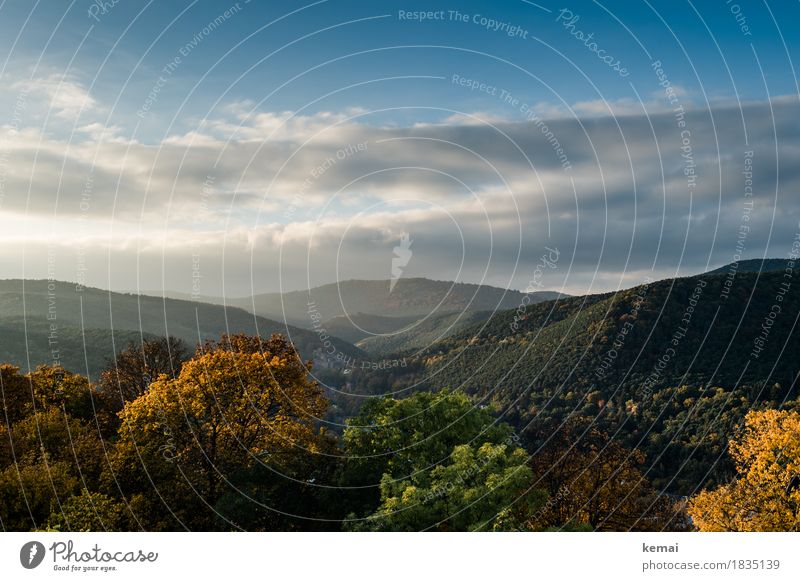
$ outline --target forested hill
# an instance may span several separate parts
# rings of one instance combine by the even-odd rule
[[[525,294],[519,291],[503,289],[484,285],[438,281],[422,278],[401,278],[392,289],[389,280],[350,280],[316,287],[306,291],[260,294],[252,298],[234,299],[228,303],[252,311],[254,306],[257,314],[304,327],[310,326],[309,307],[310,302],[324,322],[346,314],[378,315],[384,317],[422,317],[450,312],[503,310],[513,308],[520,304]],[[533,303],[557,298],[560,293],[545,291],[531,292],[529,297]]]
[[[789,260],[783,259],[767,258],[769,259],[750,259],[728,264],[717,269],[712,270],[705,274],[752,273],[778,271],[783,270],[791,266]]]
[[[676,494],[690,494],[698,487],[721,482],[733,473],[725,452],[728,438],[751,408],[796,405],[797,390],[794,384],[799,368],[800,332],[795,325],[800,311],[800,281],[784,277],[785,272],[738,273],[731,284],[727,275],[708,275],[660,281],[614,293],[562,299],[494,314],[491,319],[458,331],[415,355],[408,355],[408,367],[400,373],[392,369],[385,372],[390,389],[411,388],[417,390],[462,389],[481,405],[487,405],[524,434],[550,430],[572,416],[589,418],[624,442],[645,452],[653,483]],[[368,389],[379,382],[373,375],[365,385]]]
[[[75,284],[42,280],[0,280],[0,360],[26,368],[58,361],[71,371],[95,374],[115,352],[126,346],[129,341],[168,334],[179,337],[191,345],[207,338],[218,338],[223,332],[267,335],[278,332],[289,337],[303,356],[310,359],[322,343],[317,333],[253,315],[241,309],[174,299],[111,292],[93,288],[76,289]],[[358,357],[364,356],[360,350],[347,342],[332,337],[328,339],[338,352]]]
[[[738,274],[727,294],[724,275],[709,275],[661,281],[612,294],[568,298],[528,307],[525,312],[509,311],[497,314],[487,322],[461,331],[429,347],[419,358],[429,382],[440,386],[459,387],[509,403],[521,397],[521,408],[536,389],[601,390],[604,400],[639,399],[662,386],[686,383],[722,385],[733,385],[739,382],[765,381],[790,385],[800,366],[796,356],[800,342],[800,332],[794,326],[800,310],[800,281],[787,280],[782,272],[770,272],[757,274]]]

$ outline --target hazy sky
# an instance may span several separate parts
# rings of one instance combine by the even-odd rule
[[[401,274],[524,288],[534,279],[546,288],[575,293],[605,291],[679,273],[690,274],[743,257],[785,257],[800,229],[800,104],[796,72],[800,7],[797,2],[450,2],[148,2],[129,0],[61,3],[14,0],[0,3],[0,277],[59,278],[111,289],[168,289],[212,295],[288,290],[353,278],[384,279],[390,276],[395,249],[407,234],[411,253]],[[555,249],[559,260],[542,270],[539,258]]]

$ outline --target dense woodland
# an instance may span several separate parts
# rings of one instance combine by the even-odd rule
[[[94,381],[59,366],[41,366],[27,374],[11,363],[0,366],[3,420],[0,424],[0,526],[5,530],[277,530],[418,531],[797,530],[800,513],[800,408],[796,387],[797,319],[800,308],[795,293],[781,293],[782,273],[741,274],[725,300],[725,275],[662,281],[611,295],[571,297],[496,313],[440,318],[453,323],[446,336],[425,346],[417,342],[435,329],[426,323],[391,355],[404,365],[367,369],[321,366],[318,370],[285,336],[222,335],[191,348],[180,337],[131,336],[127,347],[108,358]],[[783,313],[769,324],[768,348],[752,353],[776,303]]]
[[[800,313],[800,292],[782,292],[785,272],[741,273],[725,299],[726,277],[721,275],[665,280],[611,294],[571,297],[502,312],[456,332],[420,351],[410,350],[400,354],[407,361],[404,368],[353,374],[351,390],[361,393],[378,393],[388,385],[392,393],[444,389],[464,392],[528,438],[573,416],[591,418],[596,426],[630,448],[645,452],[645,470],[656,487],[681,497],[728,480],[734,473],[734,461],[725,453],[731,433],[742,425],[747,411],[774,408],[797,410],[800,337],[796,322]],[[769,330],[763,350],[752,355],[767,325]],[[771,317],[775,303],[781,307],[779,316]]]

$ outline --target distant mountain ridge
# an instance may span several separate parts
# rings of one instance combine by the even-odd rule
[[[7,331],[0,336],[0,352],[3,362],[10,362],[25,368],[58,360],[68,369],[83,373],[96,373],[108,358],[132,340],[170,334],[185,340],[191,346],[208,338],[218,338],[223,332],[268,335],[278,332],[290,337],[303,358],[310,359],[330,341],[327,348],[361,359],[366,355],[353,345],[334,337],[324,337],[318,333],[254,315],[241,309],[174,299],[112,292],[88,287],[78,290],[75,284],[57,281],[12,279],[0,281],[0,330]]]
[[[301,327],[310,327],[309,309],[313,307],[325,322],[340,316],[360,314],[387,317],[413,317],[417,318],[446,313],[468,311],[490,311],[516,308],[527,294],[522,292],[483,285],[432,280],[425,278],[404,278],[399,280],[390,291],[390,280],[351,280],[319,286],[306,291],[258,294],[251,298],[229,300],[230,304],[263,316],[286,321]],[[529,294],[530,302],[535,303],[553,299],[564,295],[549,291],[538,291]]]

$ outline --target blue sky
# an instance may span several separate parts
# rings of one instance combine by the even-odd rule
[[[504,105],[492,96],[454,86],[449,80],[456,73],[505,89],[529,101],[572,103],[592,99],[616,99],[647,95],[658,89],[650,65],[653,59],[661,59],[673,82],[683,87],[698,100],[738,96],[747,100],[797,91],[786,47],[797,47],[797,27],[785,25],[800,18],[800,6],[795,2],[774,4],[769,11],[762,2],[616,2],[528,3],[523,1],[438,3],[422,2],[352,2],[331,0],[324,2],[239,2],[240,10],[200,41],[170,78],[140,135],[155,140],[179,110],[178,127],[184,128],[226,102],[250,99],[266,110],[291,110],[334,91],[338,92],[309,106],[309,113],[356,106],[372,110],[408,104],[465,110],[502,110]],[[129,128],[159,73],[197,33],[235,3],[219,2],[141,2],[121,0],[103,15],[92,2],[38,2],[4,1],[0,29],[3,51],[8,54],[17,32],[22,31],[7,67],[16,75],[24,75],[36,67],[67,72],[86,86],[92,85],[92,96],[105,103],[120,102],[110,121]],[[623,80],[555,21],[566,6],[577,17],[576,28],[590,34],[631,73]],[[472,21],[477,14],[527,30],[527,38],[510,38]],[[443,10],[445,19],[420,22],[399,19],[400,12]],[[400,124],[436,114],[419,111],[392,114]],[[738,6],[751,34],[745,37],[729,6]],[[445,77],[441,79],[373,81],[394,76]],[[451,19],[452,8],[471,17],[467,23]],[[519,71],[515,66],[540,77],[540,81]],[[94,5],[96,19],[88,16]]]
[[[699,271],[732,261],[742,224],[742,168],[746,151],[753,150],[756,207],[742,257],[786,255],[797,227],[798,88],[795,67],[798,54],[798,2],[450,2],[134,2],[38,2],[7,0],[0,4],[1,117],[0,208],[6,217],[5,246],[24,244],[26,253],[0,253],[0,265],[8,276],[45,276],[50,250],[57,248],[57,277],[104,287],[189,290],[197,264],[202,263],[205,294],[294,289],[349,278],[387,278],[393,249],[404,233],[416,240],[408,274],[524,288],[544,249],[557,244],[569,261],[548,275],[546,286],[573,293],[628,287],[645,279]],[[691,162],[699,169],[697,187],[687,185],[675,107],[685,108],[690,129]],[[558,164],[558,146],[571,166],[567,172]],[[363,152],[336,154],[362,143]]]

